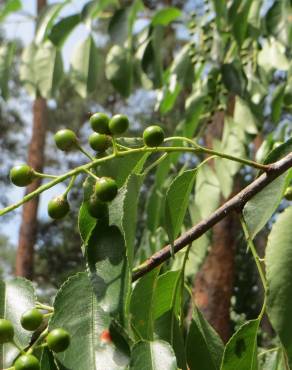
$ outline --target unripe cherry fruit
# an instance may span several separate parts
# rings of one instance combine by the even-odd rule
[[[114,179],[107,177],[101,177],[96,181],[95,188],[95,194],[101,202],[109,202],[113,200],[116,196],[118,191],[118,188],[116,183]]]
[[[26,354],[21,356],[15,361],[14,366],[15,370],[40,370],[40,364],[38,359],[35,356]]]
[[[34,308],[25,312],[21,317],[21,324],[23,328],[29,331],[35,331],[41,324],[43,320],[43,315],[38,309]]]
[[[92,115],[89,120],[92,128],[95,132],[102,134],[108,134],[110,133],[109,128],[109,122],[110,120],[108,116],[104,113],[99,112]]]
[[[31,167],[26,164],[21,164],[23,165],[18,165],[14,167],[10,170],[10,178],[12,183],[17,186],[23,187],[29,185],[36,177],[34,170]]]
[[[127,116],[122,114],[118,114],[114,116],[113,116],[110,121],[109,124],[109,129],[112,135],[119,135],[123,133],[128,129],[129,125],[129,121]]]
[[[88,211],[91,216],[98,219],[105,217],[107,214],[108,208],[107,203],[100,201],[98,197],[96,195],[92,195],[94,196],[91,196],[88,202]]]
[[[108,149],[111,145],[111,141],[109,137],[107,135],[94,132],[89,137],[89,143],[92,149],[98,152],[103,152]]]
[[[156,125],[152,125],[154,126],[150,126],[144,130],[143,135],[143,139],[146,146],[151,147],[156,147],[163,143],[164,139],[164,133],[163,129],[160,126]]]
[[[78,143],[78,141],[76,135],[72,130],[68,129],[63,129],[59,131],[55,134],[54,138],[56,145],[60,150],[65,151],[69,151],[76,148]]]
[[[14,333],[14,329],[12,324],[11,321],[10,321],[6,319],[0,319],[0,344],[11,342],[13,341]]]
[[[66,216],[70,210],[70,206],[67,199],[64,195],[60,195],[50,200],[48,204],[48,212],[49,216],[53,219],[60,219]]]
[[[70,337],[69,333],[65,330],[61,328],[58,328],[53,330],[48,334],[46,339],[48,346],[52,351],[57,352],[61,352],[65,351],[68,347],[70,343]]]

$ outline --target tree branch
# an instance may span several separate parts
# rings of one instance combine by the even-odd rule
[[[240,212],[248,201],[274,180],[290,168],[292,167],[292,153],[290,153],[282,159],[274,163],[269,165],[269,171],[264,173],[236,195],[229,200],[208,217],[200,222],[174,241],[174,253],[176,253],[197,239],[233,211]],[[135,281],[171,257],[171,245],[166,245],[165,247],[151,256],[144,262],[133,270],[132,281]]]

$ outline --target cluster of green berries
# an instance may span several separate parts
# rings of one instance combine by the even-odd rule
[[[123,134],[129,128],[129,121],[127,115],[119,114],[115,115],[111,118],[107,115],[103,113],[95,113],[90,118],[90,123],[91,127],[94,132],[90,135],[88,140],[91,148],[98,153],[104,153],[107,149],[113,145],[113,137]],[[93,193],[88,202],[88,210],[92,217],[101,218],[107,214],[108,205],[116,196],[118,192],[118,188],[114,179],[107,177],[102,177],[97,179]],[[18,186],[27,186],[40,175],[29,166],[24,164],[12,168],[10,172],[10,178],[13,183]],[[80,148],[76,134],[71,129],[61,129],[54,136],[55,143],[58,148],[63,151],[69,151]],[[70,206],[67,197],[67,192],[50,200],[48,207],[48,214],[53,219],[60,219],[66,216],[70,210]],[[156,147],[162,144],[164,140],[164,132],[160,126],[154,125],[145,129],[143,133],[143,138],[144,144],[148,147]]]
[[[70,344],[70,337],[69,333],[65,330],[61,328],[57,328],[49,332],[45,339],[46,344],[50,350],[57,353],[62,352],[66,350]],[[21,325],[25,330],[32,331],[36,331],[40,327],[43,322],[44,316],[38,309],[32,308],[24,313],[21,317]],[[30,353],[26,353],[18,357],[15,362],[14,365],[15,370],[40,370],[40,365],[39,361],[35,356]],[[14,328],[10,320],[4,319],[0,319],[0,344],[9,343],[14,343]]]

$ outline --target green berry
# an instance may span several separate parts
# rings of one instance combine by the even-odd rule
[[[156,147],[163,143],[164,137],[164,133],[163,129],[159,126],[155,125],[151,126],[150,126],[144,130],[143,134],[143,138],[145,145],[147,145],[149,147]]]
[[[21,324],[23,328],[29,331],[35,331],[41,324],[43,320],[43,315],[38,309],[34,308],[27,311],[22,315],[21,320]]]
[[[21,165],[20,165],[13,167],[10,171],[10,177],[11,181],[14,185],[22,187],[25,186],[29,185],[36,177],[36,176],[33,169],[29,166],[25,164]]]
[[[51,200],[50,201],[48,205],[48,213],[51,218],[56,219],[60,219],[66,216],[67,214],[70,210],[70,206],[66,197],[63,196],[65,195],[61,195],[56,197]]]
[[[57,352],[61,352],[65,351],[68,347],[70,343],[70,337],[69,333],[65,330],[61,328],[60,328],[52,330],[49,334],[48,334],[46,339],[47,341],[48,346],[52,351]]]
[[[289,186],[285,192],[284,196],[286,200],[292,201],[292,186],[290,186],[290,188]]]
[[[69,151],[77,147],[78,141],[76,135],[72,130],[66,129],[61,129],[63,130],[59,130],[55,135],[54,138],[56,145],[60,150],[65,151]]]
[[[16,360],[14,364],[15,370],[40,370],[40,365],[39,361],[35,356],[31,355],[22,355]]]
[[[94,113],[90,118],[90,123],[93,130],[98,133],[103,134],[109,134],[109,118],[106,114],[102,113]]]
[[[109,129],[112,135],[117,135],[124,133],[128,128],[129,126],[129,121],[127,116],[125,115],[120,114],[113,116],[109,123]]]
[[[105,217],[107,214],[108,208],[107,203],[103,202],[102,202],[96,197],[98,196],[91,196],[88,202],[88,210],[90,215],[95,218],[99,219]]]
[[[89,143],[92,149],[98,152],[103,152],[111,146],[111,142],[110,138],[106,135],[104,134],[100,134],[95,132],[89,136]]]
[[[0,344],[11,342],[13,341],[14,333],[14,329],[12,323],[8,320],[4,319],[0,319]]]
[[[114,179],[107,177],[102,177],[97,180],[97,181],[95,185],[95,193],[99,200],[103,202],[109,202],[113,200],[116,196],[118,191],[118,188],[116,183]]]

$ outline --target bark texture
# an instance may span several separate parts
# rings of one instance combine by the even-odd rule
[[[212,242],[210,252],[205,261],[200,271],[195,278],[193,288],[193,299],[198,308],[202,311],[205,317],[215,329],[225,343],[230,338],[230,300],[233,292],[234,278],[235,253],[236,233],[238,229],[238,223],[234,219],[234,215],[230,215],[213,227]],[[214,138],[221,138],[224,124],[224,112],[216,112],[213,119],[206,133],[206,143],[208,147],[212,147],[212,142]],[[234,111],[235,97],[231,96],[228,101],[227,114],[232,116]],[[239,190],[237,186],[234,186],[233,195]],[[223,204],[225,200],[223,198],[220,203]]]
[[[22,213],[22,217],[19,235],[19,241],[16,259],[16,275],[25,277],[29,279],[33,279],[34,259],[34,246],[36,241],[37,229],[37,215],[39,198],[37,197],[24,204]],[[42,171],[44,162],[44,153],[47,118],[47,109],[46,100],[41,97],[37,97],[33,104],[33,119],[32,136],[28,150],[28,159],[27,163],[37,171]],[[26,188],[26,194],[36,190],[40,184],[40,180],[36,180]]]

